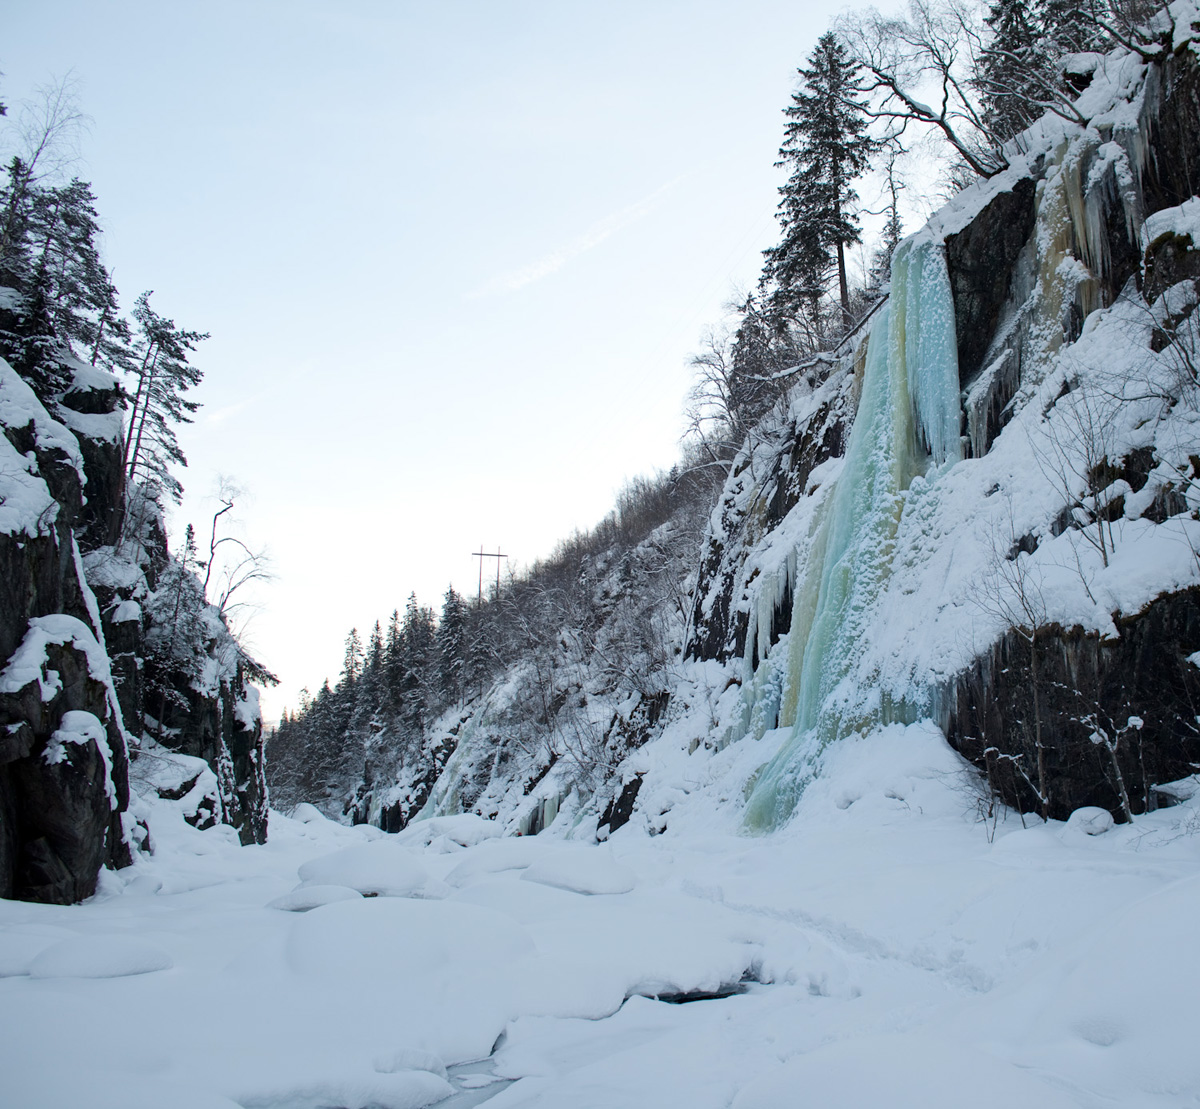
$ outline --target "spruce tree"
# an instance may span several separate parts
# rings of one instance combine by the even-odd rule
[[[359,662],[360,668],[354,691],[354,706],[350,727],[355,736],[365,744],[375,730],[379,712],[382,706],[384,670],[384,650],[380,623],[376,621],[365,655],[361,656]]]
[[[1070,54],[1111,48],[1112,42],[1101,25],[1107,18],[1122,22],[1121,7],[1133,17],[1151,14],[1155,6],[1136,3],[1129,5],[1078,4],[1077,0],[994,0],[985,21],[992,34],[988,44],[981,53],[973,82],[983,101],[983,119],[990,138],[996,145],[1005,142],[1040,118],[1048,110],[1078,123],[1071,110],[1066,107],[1078,92],[1062,69],[1062,59]]]
[[[400,718],[406,738],[412,741],[419,741],[426,723],[426,705],[430,682],[435,630],[432,610],[418,604],[415,593],[409,593],[401,630],[402,672],[400,682],[401,706]]]
[[[364,778],[371,774],[371,762],[376,753],[377,741],[383,727],[381,713],[384,691],[383,686],[384,652],[381,625],[376,620],[368,646],[360,664],[361,668],[353,693],[353,703],[345,744],[347,768],[352,769],[362,766]]]
[[[363,665],[363,652],[361,640],[356,628],[352,628],[346,639],[344,655],[342,678],[338,688],[343,688],[352,693],[361,674]]]
[[[1030,125],[1044,110],[1040,105],[1046,68],[1054,62],[1043,55],[1044,37],[1043,19],[1037,4],[1021,0],[996,0],[985,20],[994,37],[981,54],[975,83],[984,99],[984,122],[994,141],[1004,142]]]
[[[834,33],[823,34],[805,67],[798,71],[801,82],[785,112],[788,122],[777,165],[791,168],[789,179],[780,189],[778,217],[784,234],[779,244],[765,252],[764,286],[771,286],[771,306],[777,310],[817,312],[831,270],[835,265],[844,327],[849,323],[850,307],[844,248],[860,240],[860,228],[853,209],[858,198],[852,184],[865,171],[874,144],[866,132],[865,105],[856,99],[858,67]]]
[[[438,670],[438,691],[441,702],[446,705],[458,703],[463,695],[466,670],[466,638],[467,606],[463,597],[450,586],[445,595],[436,635],[436,647]]]
[[[398,610],[394,609],[388,623],[384,648],[384,704],[386,712],[391,716],[398,717],[402,707],[403,649],[401,622]]]
[[[779,399],[780,388],[774,374],[795,362],[797,352],[792,340],[791,329],[787,327],[776,306],[764,306],[751,294],[738,308],[741,318],[733,337],[730,355],[732,366],[729,383],[729,410],[732,416],[730,429],[733,441],[739,445],[749,430]],[[790,313],[793,322],[797,322],[795,314]]]

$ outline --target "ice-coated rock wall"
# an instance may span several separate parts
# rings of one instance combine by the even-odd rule
[[[908,722],[927,709],[928,695],[917,687],[900,700],[864,699],[855,684],[855,663],[879,618],[905,496],[916,477],[928,486],[943,468],[962,459],[961,416],[953,302],[942,244],[931,236],[910,238],[897,250],[893,263],[890,299],[875,319],[869,335],[861,396],[842,468],[833,491],[823,502],[817,534],[796,585],[778,723],[792,729],[792,738],[762,771],[750,796],[747,819],[754,827],[772,827],[789,816],[805,778],[813,773],[812,755],[850,730],[898,720]]]
[[[723,745],[786,728],[787,737],[747,784],[747,823],[760,830],[786,821],[828,744],[886,723],[931,717],[988,776],[995,794],[1012,803],[1065,815],[1079,803],[1118,808],[1122,782],[1137,779],[1132,808],[1154,806],[1154,783],[1189,773],[1199,751],[1186,723],[1194,714],[1195,609],[1197,476],[1196,267],[1188,213],[1196,183],[1178,170],[1198,153],[1195,135],[1178,146],[1196,112],[1196,59],[1179,50],[1155,64],[1120,51],[1105,58],[1080,102],[1087,127],[1047,118],[1026,134],[1009,170],[964,192],[896,253],[889,301],[872,318],[866,343],[844,351],[822,388],[859,400],[844,407],[846,451],[824,465],[824,478],[764,528],[752,509],[764,489],[735,472],[710,529],[688,650],[699,658],[743,657],[741,694]],[[758,451],[758,470],[779,482],[777,461],[801,457],[823,425],[803,418]],[[1150,656],[1171,681],[1149,677]],[[790,621],[779,618],[782,599],[790,599]],[[743,612],[749,635],[736,631]]]

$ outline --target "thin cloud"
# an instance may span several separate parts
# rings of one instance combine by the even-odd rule
[[[241,412],[251,405],[255,398],[251,396],[233,404],[205,413],[204,420],[205,425],[218,425]]]
[[[556,272],[577,257],[599,245],[613,235],[648,215],[668,192],[674,188],[683,177],[677,177],[640,200],[600,220],[564,246],[545,255],[528,265],[499,275],[469,295],[470,299],[515,292]]]

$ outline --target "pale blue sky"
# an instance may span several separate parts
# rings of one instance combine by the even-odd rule
[[[254,649],[285,681],[266,703],[270,715],[339,670],[344,634],[402,607],[410,590],[437,607],[448,582],[473,593],[479,543],[531,562],[572,531],[598,522],[626,477],[672,464],[678,449],[690,353],[735,286],[753,284],[763,248],[775,240],[776,154],[794,74],[840,5],[766,0],[619,3],[103,3],[9,3],[0,44],[1,95],[11,106],[41,82],[73,70],[91,125],[79,173],[93,181],[107,232],[105,248],[127,307],[144,287],[179,324],[213,333],[194,359],[205,372],[198,423],[180,436],[192,464],[183,477],[189,496],[172,525],[204,521],[217,472],[229,473],[254,493],[245,510],[247,538],[270,549],[278,575],[248,631]]]

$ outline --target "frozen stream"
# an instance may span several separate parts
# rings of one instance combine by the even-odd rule
[[[566,841],[554,834],[502,840],[478,817],[441,818],[387,838],[374,830],[275,817],[268,846],[241,849],[224,830],[193,831],[166,802],[152,810],[158,854],[115,878],[87,905],[63,908],[0,901],[0,1062],[6,1106],[72,1109],[400,1109],[420,1106],[571,1109],[685,1105],[692,1109],[763,1109],[797,1104],[908,1107],[1180,1106],[1200,1097],[1193,923],[1200,914],[1200,814],[1192,802],[1092,836],[1079,825],[1000,823],[992,833],[976,820],[969,780],[934,728],[918,724],[835,745],[787,829],[759,839],[740,834],[741,810],[700,789],[677,804],[667,833],[649,837],[634,822],[601,846]],[[719,991],[749,976],[765,984],[719,1000],[669,1005],[654,995]],[[761,756],[752,739],[721,754],[727,772],[747,773]]]

